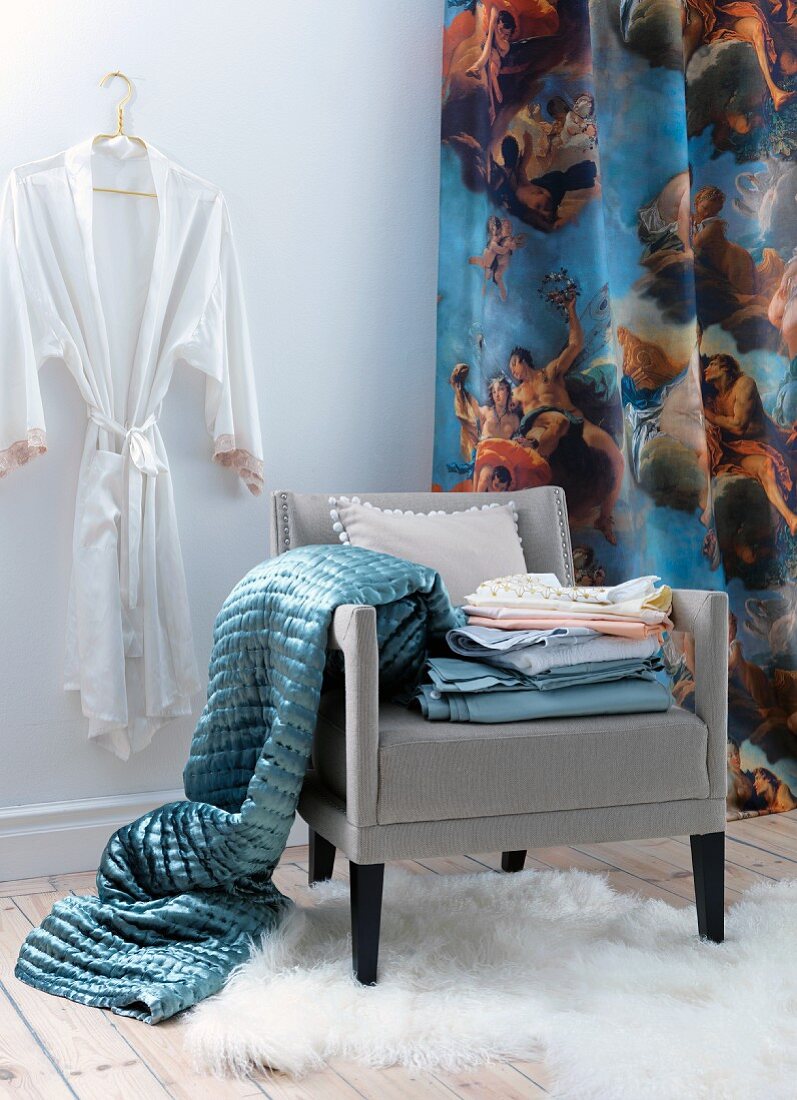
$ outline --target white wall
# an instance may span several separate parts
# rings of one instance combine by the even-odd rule
[[[0,171],[37,159],[112,127],[122,83],[100,90],[98,80],[108,70],[122,68],[137,86],[127,125],[178,162],[220,185],[228,199],[241,257],[257,369],[268,486],[307,490],[424,488],[429,484],[432,440],[441,0],[226,0],[79,0],[27,0],[4,7],[0,102]],[[194,719],[165,726],[145,752],[125,764],[87,742],[77,695],[60,690],[74,495],[86,413],[64,368],[47,367],[41,375],[50,452],[0,484],[0,806],[118,796],[178,787]],[[266,501],[250,498],[228,473],[212,465],[203,421],[201,383],[186,373],[175,376],[161,424],[171,463],[199,665],[207,667],[214,614],[236,579],[267,554]]]

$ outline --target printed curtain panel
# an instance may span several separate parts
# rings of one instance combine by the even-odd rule
[[[439,490],[506,492],[555,483],[567,490],[578,578],[589,585],[654,571],[676,586],[727,589],[730,599],[730,677],[729,811],[734,817],[797,808],[797,664],[797,13],[792,0],[446,0],[443,56],[441,236],[434,484]],[[691,705],[693,657],[687,639],[673,639],[666,653],[678,703]]]

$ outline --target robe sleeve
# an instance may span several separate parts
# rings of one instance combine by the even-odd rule
[[[41,359],[36,350],[26,292],[18,252],[16,206],[16,178],[12,175],[6,186],[0,209],[0,478],[47,450],[45,427],[38,376]]]
[[[213,460],[235,470],[253,494],[259,494],[263,486],[262,446],[249,333],[240,274],[226,205],[223,205],[218,271],[214,286],[198,326],[191,340],[188,359],[207,375],[205,409],[207,427],[214,441]]]

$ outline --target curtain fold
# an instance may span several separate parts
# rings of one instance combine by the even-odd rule
[[[441,490],[509,491],[555,482],[567,492],[578,574],[588,584],[655,571],[676,587],[725,588],[729,594],[730,699],[729,812],[735,816],[796,808],[797,786],[797,37],[794,0],[446,0],[443,44],[440,263],[434,485]],[[690,640],[673,639],[667,656],[677,699],[688,707],[693,693]]]

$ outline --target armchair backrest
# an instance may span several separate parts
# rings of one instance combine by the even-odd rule
[[[548,486],[512,492],[505,498],[514,502],[518,515],[518,529],[523,545],[528,571],[554,573],[565,585],[574,583],[573,563],[564,490],[558,487]],[[337,540],[330,516],[329,494],[305,494],[279,489],[271,494],[270,539],[272,555],[305,545],[334,544]],[[497,502],[496,494],[487,493],[448,493],[426,492],[384,493],[359,492],[361,499],[370,501],[375,507],[419,511],[442,510],[449,512],[461,511],[475,505]]]

